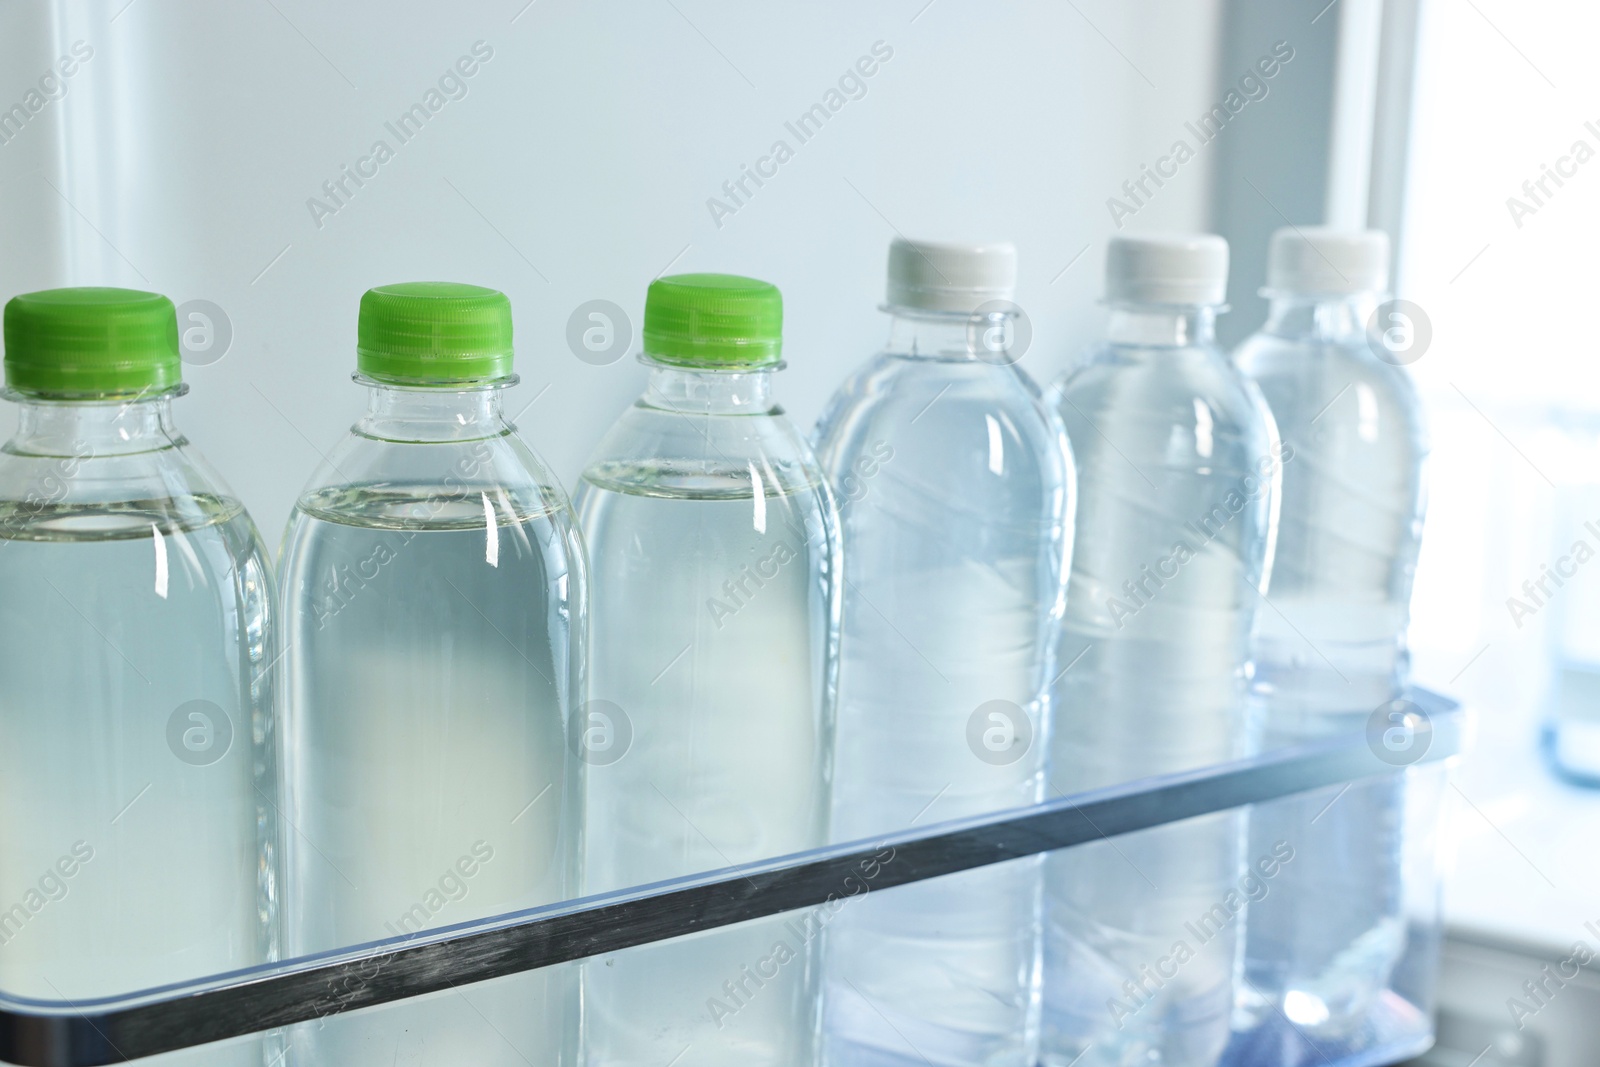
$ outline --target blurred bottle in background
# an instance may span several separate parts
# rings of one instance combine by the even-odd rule
[[[1222,762],[1246,754],[1252,739],[1246,700],[1250,631],[1270,570],[1281,454],[1276,430],[1261,396],[1214,345],[1214,322],[1226,288],[1228,245],[1211,234],[1112,238],[1107,255],[1106,299],[1110,312],[1106,344],[1055,387],[1049,397],[1066,425],[1077,467],[1076,537],[1052,703],[1055,715],[1049,761],[1053,796]],[[1049,1065],[1203,1067],[1216,1062],[1228,1041],[1245,901],[1242,815],[1226,811],[1059,852],[1046,859],[1041,1062]]]
[[[13,298],[4,313],[6,386],[19,409],[17,432],[0,453],[0,808],[0,985],[7,995],[73,1002],[122,994],[260,964],[276,957],[277,788],[272,673],[276,642],[272,584],[261,539],[240,502],[173,424],[172,401],[183,394],[175,310],[166,296],[121,289],[54,289]],[[182,1055],[184,1061],[238,1067],[263,1063],[265,1037]]]
[[[368,412],[327,458],[299,500],[284,537],[286,781],[289,819],[286,910],[289,947],[296,956],[401,936],[565,899],[575,891],[579,785],[569,768],[565,726],[583,684],[586,579],[583,551],[566,494],[501,413],[501,392],[513,383],[511,305],[498,291],[451,283],[409,283],[370,289],[361,300],[356,379],[368,389]],[[392,1016],[384,1012],[344,1015],[293,1030],[290,1051],[304,1064],[506,1065],[571,1063],[576,1037],[576,968],[548,968],[411,1004],[397,1045]]]
[[[593,566],[592,698],[584,722],[607,737],[586,771],[585,892],[607,892],[815,848],[826,842],[838,631],[839,534],[832,496],[809,446],[772,397],[772,374],[781,368],[782,297],[770,283],[728,275],[690,274],[657,279],[648,290],[642,336],[650,387],[604,437],[584,472],[576,499]],[[753,921],[590,959],[584,965],[584,1058],[595,1067],[658,1067],[675,1062],[708,1067],[811,1067],[818,1044],[820,910]]]
[[[1405,633],[1422,523],[1426,437],[1417,395],[1397,353],[1381,346],[1385,322],[1368,331],[1388,281],[1389,241],[1380,233],[1285,227],[1271,238],[1266,294],[1271,300],[1269,320],[1234,353],[1240,369],[1258,384],[1275,417],[1289,461],[1284,468],[1270,608],[1257,615],[1256,689],[1266,708],[1264,744],[1271,747],[1360,735],[1374,711],[1397,698],[1408,673]],[[1401,880],[1405,775],[1396,773],[1297,796],[1259,807],[1252,816],[1250,855],[1262,854],[1278,840],[1292,842],[1296,855],[1251,910],[1242,1024],[1277,1023],[1280,1014],[1310,1037],[1339,1040],[1355,1034],[1406,946]]]
[[[846,551],[832,838],[846,841],[1034,803],[1043,798],[1047,695],[1071,538],[1073,468],[1062,428],[1016,360],[1015,249],[1011,244],[955,245],[895,240],[888,255],[888,345],[838,390],[818,425],[819,454],[839,502]],[[826,944],[825,1055],[832,1067],[908,1064],[1032,1065],[1037,1028],[1037,920],[1040,856],[895,889],[853,898],[829,921]]]
[[[1592,563],[1600,553],[1600,420],[1592,414],[1558,409],[1540,411],[1537,426],[1519,441],[1532,437],[1538,466],[1557,486],[1550,516],[1548,553],[1505,602],[1518,633],[1539,634],[1541,620],[1548,623],[1542,635],[1549,645],[1549,674],[1544,721],[1545,752],[1555,773],[1570,784],[1600,788],[1600,614],[1593,607],[1600,599],[1600,567]]]

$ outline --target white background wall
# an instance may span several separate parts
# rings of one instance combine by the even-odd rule
[[[465,280],[506,290],[514,303],[521,384],[507,402],[524,432],[570,486],[602,430],[642,387],[643,371],[631,358],[600,368],[577,360],[565,343],[566,319],[581,302],[605,297],[638,319],[647,282],[665,269],[745,272],[777,282],[786,296],[788,369],[779,395],[807,426],[839,380],[880,343],[884,249],[892,235],[1015,239],[1021,248],[1020,302],[1031,314],[1036,338],[1022,365],[1039,377],[1055,376],[1098,329],[1099,269],[1111,223],[1104,201],[1215,101],[1221,0],[1098,0],[1002,6],[957,0],[747,5],[725,0],[536,0],[328,4],[297,0],[124,0],[62,4],[0,3],[0,108],[15,102],[79,39],[95,50],[66,88],[0,150],[0,297],[63,284],[117,284],[217,302],[233,321],[233,347],[219,363],[185,369],[194,392],[179,405],[182,426],[243,497],[273,543],[302,483],[360,410],[362,390],[350,383],[358,296],[370,285],[409,279]],[[336,215],[315,226],[305,201],[380,138],[399,144],[385,129],[480,39],[494,56]],[[1213,162],[1203,152],[1137,216],[1140,228],[1204,227]],[[811,106],[878,40],[894,54],[812,141],[800,146],[782,125]],[[797,153],[736,215],[715,226],[705,202],[781,136]]]

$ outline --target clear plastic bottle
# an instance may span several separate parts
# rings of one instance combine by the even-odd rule
[[[897,240],[889,253],[887,348],[840,388],[818,425],[819,454],[839,503],[846,550],[832,837],[841,842],[1034,803],[1043,798],[1047,695],[1070,548],[1074,475],[1064,432],[1005,340],[1012,325],[1016,250],[1009,244],[962,246]],[[935,1063],[1031,1066],[1037,1048],[1039,856],[849,900],[828,922],[825,969],[825,1059],[833,1067]]]
[[[275,641],[271,578],[259,536],[240,502],[198,456],[172,423],[172,400],[182,393],[174,306],[163,296],[120,289],[62,289],[16,297],[5,309],[7,396],[20,406],[17,432],[0,453],[0,812],[0,986],[7,994],[70,1002],[126,993],[266,962],[275,955],[276,774],[271,673]],[[186,1056],[185,1061],[238,1065],[263,1062],[258,1039]]]
[[[1361,734],[1374,711],[1397,696],[1409,667],[1404,640],[1422,523],[1425,429],[1411,378],[1393,357],[1378,358],[1366,329],[1386,286],[1389,249],[1384,233],[1284,228],[1272,236],[1268,272],[1269,320],[1234,354],[1239,367],[1258,384],[1275,416],[1287,452],[1271,598],[1274,609],[1257,618],[1256,683],[1266,709],[1265,744],[1275,746]],[[1243,1003],[1255,1021],[1276,1021],[1279,1012],[1306,1034],[1327,1040],[1352,1034],[1384,987],[1405,946],[1406,926],[1401,906],[1401,838],[1405,777],[1394,774],[1258,806],[1252,817],[1252,854],[1287,839],[1297,850],[1266,898],[1252,907]]]
[[[303,955],[399,936],[568,898],[575,888],[579,784],[566,745],[566,723],[582,684],[587,567],[565,492],[501,413],[502,388],[512,383],[510,303],[496,291],[451,283],[412,283],[371,289],[361,300],[357,380],[369,389],[368,411],[312,478],[287,526],[283,551],[286,783],[288,815],[286,929],[290,951]],[[575,1052],[576,973],[556,967],[461,990],[409,1006],[403,1035],[386,1012],[340,1016],[296,1029],[290,1044],[300,1063],[351,1066],[400,1062],[453,1067],[568,1063]]]
[[[605,892],[818,847],[825,843],[836,665],[839,546],[834,502],[810,449],[771,396],[771,374],[780,367],[781,301],[771,284],[727,275],[693,274],[658,279],[649,287],[642,335],[650,387],[605,436],[584,472],[576,501],[594,566],[590,721],[613,733],[605,755],[596,753],[586,774],[585,892]],[[657,1067],[677,1061],[703,1067],[810,1066],[816,1048],[818,911],[759,920],[588,960],[584,969],[584,1060],[595,1067]]]
[[[1228,246],[1215,235],[1114,237],[1107,252],[1108,343],[1050,392],[1074,449],[1079,497],[1072,569],[1058,659],[1049,777],[1053,793],[1069,793],[1216,763],[1245,755],[1251,742],[1246,700],[1250,628],[1269,575],[1280,460],[1276,430],[1261,396],[1214,345],[1212,323],[1225,291]],[[1041,1061],[1047,1065],[1201,1067],[1215,1063],[1228,1041],[1246,898],[1242,816],[1228,811],[1056,853],[1046,860]]]

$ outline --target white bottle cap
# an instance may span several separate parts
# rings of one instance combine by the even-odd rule
[[[965,244],[918,241],[896,238],[890,244],[887,274],[887,303],[892,306],[943,312],[971,312],[986,303],[998,300],[1011,300],[1016,283],[1017,255],[1015,246],[1008,242]]]
[[[1210,234],[1171,233],[1113,237],[1108,246],[1106,260],[1106,302],[1114,304],[1217,305],[1225,301],[1229,260],[1228,244],[1222,237]]]
[[[1383,290],[1387,287],[1389,264],[1389,238],[1379,230],[1347,231],[1321,227],[1305,228],[1283,227],[1273,233],[1269,249],[1267,287],[1269,291],[1300,294],[1350,294]]]

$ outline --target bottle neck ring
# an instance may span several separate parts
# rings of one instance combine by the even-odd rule
[[[771,375],[783,367],[783,363],[755,368],[702,368],[663,363],[644,355],[639,358],[650,370],[649,384],[642,401],[651,407],[688,414],[750,415],[769,413],[773,408]]]
[[[368,388],[368,409],[356,427],[357,432],[379,439],[402,442],[443,442],[478,439],[499,435],[510,429],[503,413],[503,391],[520,380],[514,375],[477,383],[430,387],[404,386],[378,380],[356,373],[355,380]]]
[[[18,428],[7,448],[11,453],[44,456],[72,456],[82,458],[132,454],[170,447],[183,441],[172,418],[172,401],[187,390],[181,386],[148,395],[101,399],[58,399],[11,392],[6,395],[18,404]]]
[[[1215,345],[1215,318],[1223,308],[1218,305],[1158,305],[1117,303],[1111,305],[1106,337],[1111,343],[1147,347],[1188,348]]]
[[[882,309],[892,317],[886,351],[897,356],[946,361],[981,361],[999,364],[1013,364],[1022,353],[1018,351],[1021,310],[1008,302],[995,301],[976,312],[942,312],[888,305]]]

